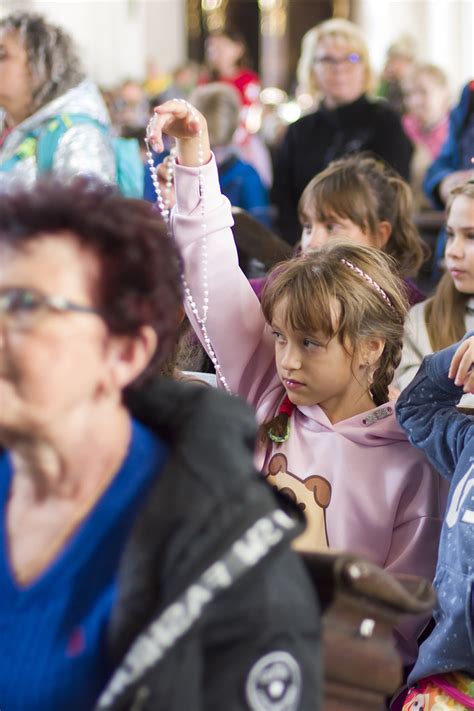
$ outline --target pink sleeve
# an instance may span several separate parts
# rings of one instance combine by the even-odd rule
[[[229,201],[220,192],[216,163],[213,157],[210,162],[202,167],[204,211],[200,199],[198,169],[176,165],[175,179],[177,203],[172,215],[172,230],[182,255],[186,280],[200,316],[202,317],[206,282],[205,267],[207,263],[208,315],[205,326],[223,374],[233,393],[238,394],[256,405],[263,392],[273,381],[278,382],[274,362],[274,344],[270,329],[266,326],[259,302],[247,279],[239,268],[237,253],[231,229],[233,222]],[[199,338],[206,349],[202,331],[185,296],[186,312]],[[207,257],[203,251],[203,233],[206,237]]]

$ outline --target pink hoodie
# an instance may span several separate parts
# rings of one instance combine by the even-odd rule
[[[394,418],[394,403],[388,403],[366,413],[332,424],[319,406],[294,408],[289,439],[279,446],[270,441],[257,445],[256,463],[271,483],[295,498],[307,514],[308,528],[300,542],[301,549],[331,548],[351,551],[364,556],[393,573],[410,573],[433,579],[445,498],[446,487],[420,451],[411,446]],[[206,326],[223,373],[232,391],[254,405],[259,423],[269,421],[276,413],[286,393],[276,373],[274,357],[274,339],[261,311],[260,304],[245,276],[240,270],[231,230],[232,218],[228,201],[220,194],[215,161],[203,166],[205,226],[201,214],[197,169],[176,166],[177,205],[172,216],[173,232],[183,255],[186,278],[198,309],[202,313],[204,290],[202,236],[205,228],[207,247],[209,310]],[[416,637],[423,625],[419,620],[399,627],[400,643],[407,663],[416,655]],[[186,311],[198,335],[202,335],[192,311]]]

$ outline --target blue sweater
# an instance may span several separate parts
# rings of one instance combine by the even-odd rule
[[[105,654],[105,631],[116,593],[116,575],[119,560],[136,515],[152,483],[163,466],[167,451],[164,444],[142,425],[134,421],[130,449],[122,467],[99,501],[56,559],[38,578],[26,587],[19,587],[12,574],[8,559],[4,525],[0,532],[0,711],[85,711],[92,708],[110,673]],[[4,518],[12,472],[8,455],[0,453],[0,507]]]
[[[447,377],[451,360],[459,343],[425,359],[416,377],[399,398],[397,405],[398,419],[413,444],[424,451],[431,462],[450,483],[447,511],[443,525],[435,581],[438,600],[434,615],[436,626],[421,648],[418,660],[409,678],[409,683],[433,674],[458,670],[474,676],[474,609],[473,605],[474,565],[474,418],[459,412],[455,407],[464,392]]]
[[[245,210],[256,219],[269,227],[270,223],[269,200],[268,192],[256,170],[249,164],[234,155],[218,165],[218,172],[221,191],[229,200],[232,205]]]

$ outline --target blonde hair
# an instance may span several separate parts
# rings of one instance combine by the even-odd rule
[[[445,272],[440,281],[432,298],[427,301],[424,314],[430,343],[433,351],[440,350],[458,341],[465,335],[466,329],[465,322],[466,306],[469,299],[472,295],[459,292],[456,288],[453,280],[449,272]],[[459,196],[464,196],[474,201],[474,183],[469,182],[453,189],[449,196],[446,213],[448,219],[454,200]]]
[[[297,79],[301,88],[314,96],[319,90],[314,69],[314,59],[316,50],[320,41],[327,38],[346,41],[353,51],[360,55],[365,71],[363,92],[370,92],[373,88],[374,82],[367,44],[360,28],[350,21],[340,18],[335,18],[323,22],[309,30],[303,37],[300,57],[297,68]]]
[[[221,147],[229,145],[238,126],[241,103],[237,91],[231,86],[222,82],[213,82],[195,89],[190,97],[191,103],[206,117],[211,147]]]
[[[340,240],[333,240],[319,250],[290,260],[275,267],[268,279],[262,295],[262,308],[266,321],[271,324],[275,308],[285,298],[287,303],[286,322],[291,329],[305,333],[318,333],[329,340],[337,336],[341,344],[349,343],[356,349],[361,339],[377,337],[384,339],[385,345],[373,377],[370,392],[376,405],[381,405],[389,400],[388,390],[401,357],[403,341],[403,325],[407,310],[407,303],[404,287],[393,261],[379,250]],[[277,434],[282,418],[281,414],[263,426],[264,434],[270,429]],[[340,317],[338,323],[334,323],[333,315],[334,301],[340,305]],[[349,266],[347,262],[364,273],[359,273]],[[382,289],[387,299],[378,291],[377,286]]]
[[[445,71],[437,65],[429,63],[420,63],[415,66],[410,76],[411,81],[415,80],[420,75],[428,75],[439,87],[444,88],[448,91],[449,89],[449,80]]]
[[[394,258],[401,273],[404,277],[416,275],[426,256],[426,248],[413,222],[413,199],[411,189],[398,173],[381,161],[363,154],[333,161],[325,170],[315,176],[306,187],[300,199],[298,209],[301,222],[307,221],[308,217],[323,222],[332,220],[336,216],[349,219],[365,233],[376,236],[381,222],[386,221],[391,225],[391,235],[382,250]]]

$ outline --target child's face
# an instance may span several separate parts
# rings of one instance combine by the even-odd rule
[[[464,195],[459,195],[454,200],[451,207],[447,223],[447,240],[445,252],[446,267],[450,274],[458,291],[465,294],[474,294],[474,200]]]
[[[337,216],[335,216],[325,221],[321,221],[314,217],[307,217],[302,228],[301,246],[304,253],[310,251],[319,249],[324,245],[332,238],[336,237],[341,238],[346,238],[364,246],[376,246],[373,238],[368,232],[363,230],[356,224],[349,219]]]
[[[209,65],[216,70],[223,73],[228,71],[237,65],[243,54],[244,49],[241,44],[224,35],[211,35],[206,41],[206,58]]]
[[[447,113],[449,104],[449,94],[447,88],[440,85],[433,77],[426,73],[419,73],[408,85],[406,93],[406,101],[408,110],[415,115],[422,125],[429,127],[438,123]]]
[[[342,346],[337,335],[329,340],[321,334],[305,333],[291,329],[286,323],[287,301],[284,297],[275,307],[271,326],[275,340],[275,356],[277,372],[291,402],[298,406],[311,406],[317,404],[323,409],[330,420],[334,423],[370,409],[374,406],[368,392],[368,383],[364,384],[363,379],[356,378],[355,373],[363,370],[362,358],[349,342]],[[334,319],[338,320],[340,308],[337,302],[334,302]]]

